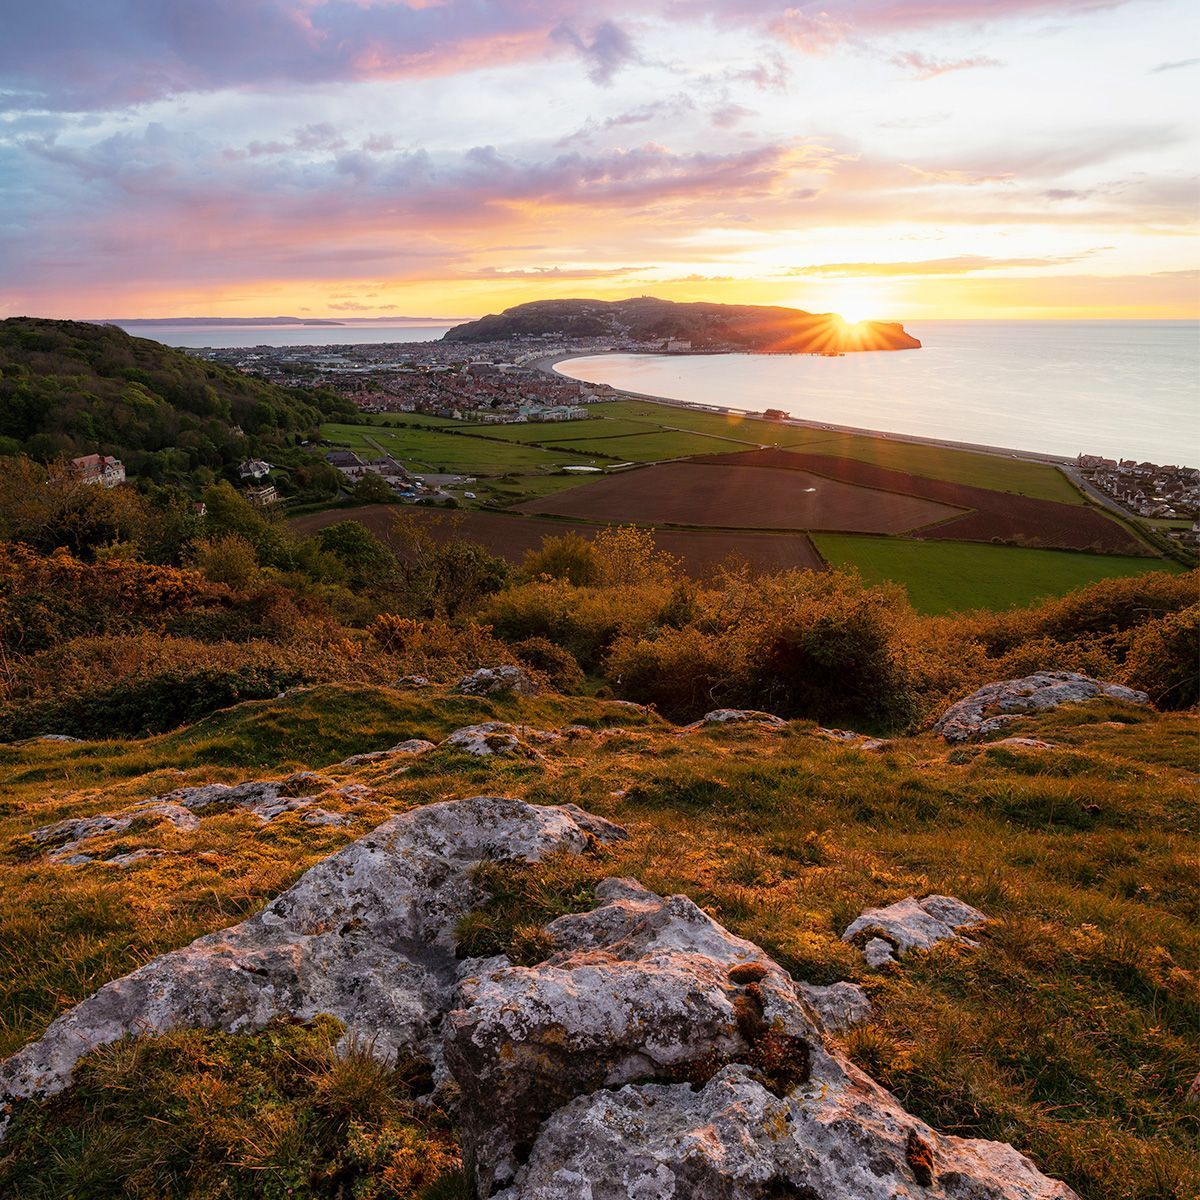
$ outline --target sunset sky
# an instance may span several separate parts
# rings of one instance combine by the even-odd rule
[[[1196,249],[1200,20],[1195,0],[830,0],[824,5],[746,0],[70,0],[6,1],[0,26],[0,316],[117,317],[189,315],[472,316],[545,296],[638,295],[782,304],[858,317],[1174,317],[1200,313]]]

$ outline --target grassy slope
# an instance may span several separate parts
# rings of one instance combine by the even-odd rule
[[[495,702],[333,685],[231,709],[177,733],[143,741],[1,750],[0,1054],[35,1036],[57,1012],[147,957],[251,913],[314,862],[392,811],[431,801],[488,792],[550,803],[573,801],[627,824],[632,840],[604,854],[515,874],[504,911],[475,924],[475,944],[504,944],[510,926],[586,903],[590,885],[603,874],[633,874],[660,892],[685,892],[738,933],[759,941],[801,979],[863,981],[876,1004],[873,1024],[845,1036],[848,1050],[919,1114],[949,1132],[1011,1140],[1091,1200],[1184,1200],[1200,1183],[1188,1156],[1198,1117],[1181,1103],[1200,1049],[1195,992],[1183,968],[1197,961],[1193,775],[1196,721],[1099,704],[1027,720],[1008,732],[1041,734],[1062,746],[1053,752],[951,751],[929,735],[899,741],[883,756],[866,756],[815,737],[800,724],[778,737],[726,729],[679,739],[661,722],[580,698]],[[376,787],[376,803],[359,813],[349,831],[308,826],[289,815],[267,826],[230,814],[206,818],[198,835],[153,832],[138,839],[186,852],[125,869],[51,867],[30,857],[24,831],[66,815],[97,812],[187,782],[243,778],[300,766],[324,768],[345,755],[492,716],[518,717],[546,728],[576,720],[625,726],[627,732],[554,744],[537,765],[436,754],[389,780],[368,766],[344,774]],[[837,934],[861,908],[932,891],[956,894],[997,918],[974,951],[944,947],[890,974],[872,974]],[[85,1120],[94,1127],[93,1147],[146,1115],[117,1099],[84,1096],[28,1113],[12,1144],[24,1177],[77,1187],[84,1153],[67,1134]],[[180,1077],[222,1070],[232,1051],[171,1043],[164,1062],[124,1073],[150,1096],[178,1094]],[[164,1103],[162,1138],[187,1144],[192,1125],[210,1118],[194,1104]],[[257,1179],[285,1183],[273,1158]],[[91,1151],[92,1169],[114,1171],[113,1159]],[[101,1056],[94,1079],[121,1069]]]
[[[1039,598],[1063,594],[1101,579],[1140,574],[1149,570],[1181,571],[1181,567],[1163,560],[948,541],[921,541],[853,534],[816,533],[811,536],[819,551],[831,565],[857,568],[870,583],[893,580],[906,585],[912,603],[919,612],[934,614],[982,608],[997,610],[1030,603]]]

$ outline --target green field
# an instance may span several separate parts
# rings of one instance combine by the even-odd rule
[[[564,441],[555,445],[576,450],[583,453],[601,455],[618,462],[651,462],[688,456],[734,453],[755,448],[750,445],[744,445],[696,433],[664,430],[652,431],[642,434],[619,437]]]
[[[378,456],[380,447],[406,466],[418,471],[495,475],[510,473],[541,473],[555,470],[560,466],[581,463],[585,460],[569,454],[551,452],[538,447],[487,439],[481,437],[408,427],[363,426],[332,423],[321,426],[321,438],[367,456]]]
[[[856,567],[868,582],[895,581],[906,586],[913,606],[922,613],[935,614],[983,608],[998,610],[1029,603],[1041,597],[1060,595],[1102,579],[1134,575],[1153,570],[1180,571],[1180,566],[1157,559],[1023,548],[950,541],[921,541],[863,535],[819,533],[810,536],[819,551],[832,566]]]

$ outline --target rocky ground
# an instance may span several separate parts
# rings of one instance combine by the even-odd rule
[[[454,688],[316,687],[227,710],[179,732],[138,742],[35,741],[2,749],[0,933],[6,980],[0,1010],[1,1194],[496,1197],[506,1200],[750,1200],[761,1197],[1184,1198],[1200,1188],[1191,1152],[1198,1122],[1186,1095],[1200,1062],[1195,985],[1194,717],[1157,715],[1138,697],[1079,678],[1014,680],[963,700],[934,732],[887,741],[731,709],[679,729],[637,705],[544,695],[483,675]]]

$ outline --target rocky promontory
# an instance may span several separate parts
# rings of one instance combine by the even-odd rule
[[[922,345],[898,323],[878,321],[849,323],[832,313],[817,314],[779,306],[734,305],[702,302],[680,303],[648,296],[619,301],[580,299],[538,301],[519,305],[452,328],[443,336],[445,341],[470,343],[530,337],[605,338],[644,344],[646,349],[688,352],[729,352],[838,354],[859,351],[918,349]]]

